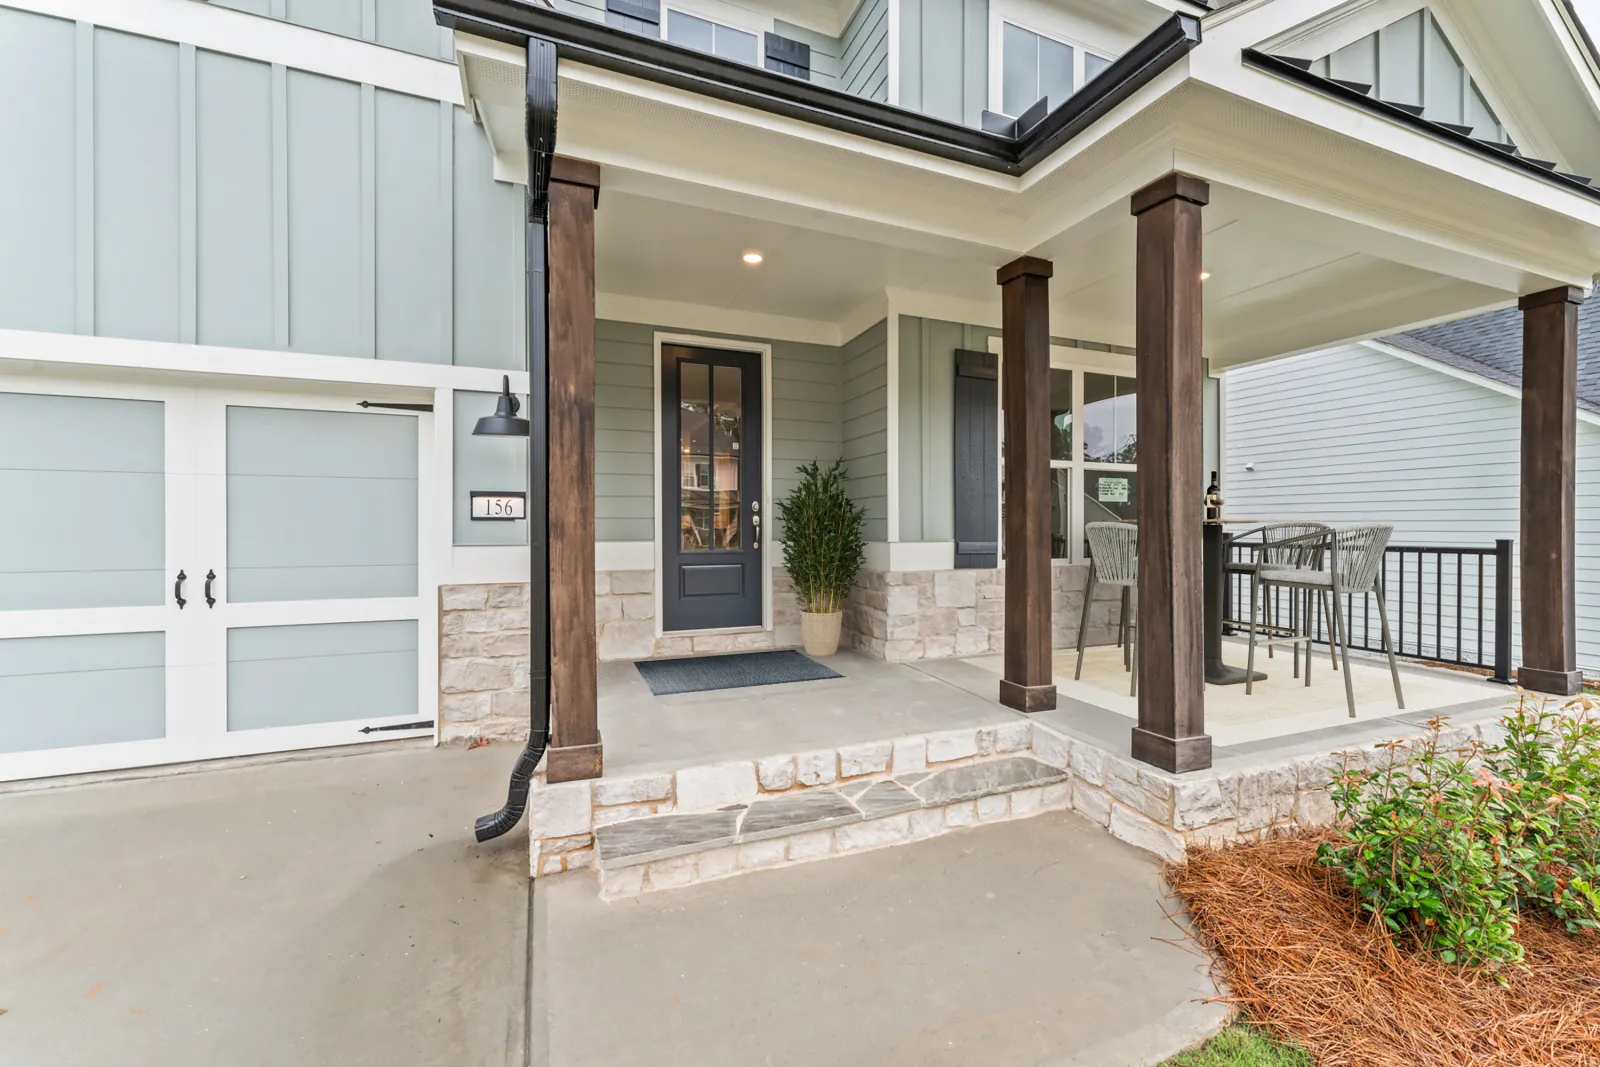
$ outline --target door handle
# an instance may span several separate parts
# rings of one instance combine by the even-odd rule
[[[216,577],[214,569],[210,569],[206,576],[204,590],[204,598],[209,609],[214,607],[216,600],[212,594],[212,587]]]
[[[174,598],[179,609],[182,610],[188,601],[182,596],[182,589],[183,583],[188,579],[185,573],[181,568],[176,577],[173,589]]]
[[[759,501],[751,501],[753,532],[753,548],[759,549],[761,532],[760,526],[761,522],[760,509]]]

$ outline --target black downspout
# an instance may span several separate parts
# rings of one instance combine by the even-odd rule
[[[526,126],[528,165],[525,235],[526,252],[527,360],[529,375],[529,490],[527,509],[530,552],[529,610],[530,614],[530,725],[528,743],[519,755],[511,773],[506,804],[499,811],[476,820],[474,832],[479,843],[503,835],[515,827],[523,815],[535,770],[544,756],[550,733],[550,697],[548,487],[549,454],[548,369],[548,298],[547,253],[548,192],[555,147],[557,90],[557,48],[553,42],[531,36],[527,41]]]

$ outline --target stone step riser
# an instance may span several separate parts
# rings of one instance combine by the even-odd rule
[[[680,888],[762,870],[769,870],[906,844],[966,829],[1070,808],[1070,783],[1059,781],[1045,786],[1034,786],[837,826],[727,845],[652,861],[600,869],[601,895],[604,900],[623,899],[649,892]]]

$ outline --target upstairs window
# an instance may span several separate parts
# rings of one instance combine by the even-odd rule
[[[1082,48],[1043,35],[1009,22],[1001,22],[1000,111],[1015,118],[1041,99],[1048,99],[1048,110],[1054,110],[1078,89],[1110,66],[1112,60]]]
[[[758,63],[758,39],[756,34],[740,30],[677,10],[668,9],[666,38],[671,42],[721,57],[753,65]]]

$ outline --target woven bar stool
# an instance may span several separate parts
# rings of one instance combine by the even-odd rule
[[[1081,678],[1091,608],[1098,585],[1120,587],[1124,592],[1124,614],[1122,625],[1126,638],[1128,653],[1125,657],[1125,666],[1131,673],[1130,695],[1137,696],[1137,665],[1136,628],[1128,617],[1133,612],[1137,597],[1138,573],[1137,544],[1138,526],[1132,523],[1102,522],[1086,524],[1084,528],[1091,555],[1091,569],[1085,593],[1078,638],[1075,680]]]

